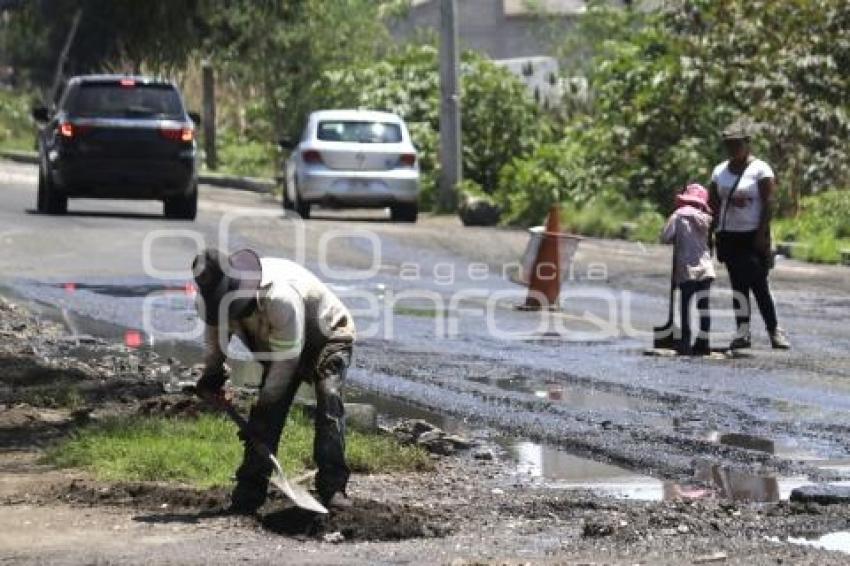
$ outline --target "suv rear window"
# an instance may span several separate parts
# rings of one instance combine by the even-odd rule
[[[318,126],[317,138],[322,141],[327,141],[363,143],[400,143],[402,139],[402,133],[400,125],[395,123],[364,121],[321,121]]]
[[[131,87],[115,83],[83,83],[69,102],[68,112],[73,116],[84,117],[149,118],[182,119],[184,115],[181,99],[177,91],[169,85],[150,85],[134,83]]]

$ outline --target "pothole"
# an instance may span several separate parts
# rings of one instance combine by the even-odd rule
[[[337,542],[350,541],[396,541],[414,538],[427,538],[443,536],[449,533],[445,523],[421,509],[414,508],[408,505],[395,505],[365,500],[353,500],[353,507],[333,511],[326,516],[319,516],[297,508],[291,507],[262,515],[261,524],[269,531],[288,536],[301,536],[315,538],[333,537],[337,532],[342,537],[331,539]]]

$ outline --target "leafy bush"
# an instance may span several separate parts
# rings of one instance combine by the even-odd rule
[[[794,252],[794,258],[821,263],[836,263],[840,260],[841,250],[850,248],[850,190],[832,190],[802,199],[800,214],[795,217],[778,220],[773,225],[774,236],[777,241],[789,241],[801,244]]]
[[[33,150],[35,141],[35,128],[30,116],[30,106],[29,99],[25,96],[19,95],[13,92],[0,89],[0,149]]]
[[[563,208],[562,224],[565,230],[584,235],[611,238],[624,237],[633,240],[647,242],[657,242],[665,220],[649,202],[629,201],[617,194],[608,194],[594,198],[582,205],[564,203]]]
[[[551,204],[565,200],[579,205],[590,199],[599,188],[589,174],[587,166],[587,155],[580,141],[567,139],[558,143],[543,144],[528,156],[513,159],[501,170],[498,187],[494,195],[497,202],[505,212],[503,219],[505,223],[526,226],[539,223],[546,215]]]
[[[250,176],[264,176],[273,177],[277,171],[277,165],[280,160],[277,148],[273,144],[241,137],[224,132],[218,139],[218,151],[221,170],[230,174]]]

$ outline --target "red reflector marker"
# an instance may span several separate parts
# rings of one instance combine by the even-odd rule
[[[416,164],[416,154],[402,154],[400,157],[400,163],[405,166],[412,167]]]
[[[136,81],[132,79],[121,79],[119,82],[120,86],[127,88],[131,88],[135,87],[136,83]]]
[[[143,337],[141,332],[136,330],[125,330],[124,341],[126,347],[133,348],[140,348],[143,344]]]
[[[312,164],[318,164],[322,163],[322,158],[320,152],[316,150],[307,150],[302,153],[302,157],[304,162]]]

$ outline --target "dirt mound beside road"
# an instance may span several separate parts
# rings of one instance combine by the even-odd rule
[[[222,487],[204,490],[192,488],[146,482],[128,482],[106,483],[80,479],[75,479],[68,483],[52,485],[39,498],[46,502],[53,500],[79,505],[96,505],[129,506],[143,510],[190,510],[208,512],[225,509],[229,501],[228,491]]]
[[[325,517],[320,516],[292,507],[265,514],[262,519],[262,525],[268,530],[279,534],[324,539],[337,542],[350,541],[397,541],[414,538],[427,538],[444,536],[450,532],[438,515],[407,505],[398,505],[359,499],[354,501],[351,508],[333,510]],[[341,538],[333,537],[337,533],[341,534]]]

